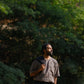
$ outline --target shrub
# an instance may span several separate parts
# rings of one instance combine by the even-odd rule
[[[24,81],[25,77],[23,73],[20,69],[13,68],[8,66],[1,62],[0,63],[0,84],[22,84],[25,80]]]

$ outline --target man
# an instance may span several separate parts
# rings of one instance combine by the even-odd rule
[[[57,77],[60,76],[59,70],[59,66],[57,60],[56,61],[53,57],[52,59],[53,51],[52,46],[48,43],[49,44],[44,44],[42,47],[42,54],[44,55],[39,57],[35,60],[34,60],[31,66],[30,71],[30,76],[33,77],[33,78],[35,82],[35,84],[57,84]]]

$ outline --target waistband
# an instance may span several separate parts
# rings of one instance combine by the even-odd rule
[[[34,80],[36,84],[55,84],[51,82],[50,82],[38,81]]]

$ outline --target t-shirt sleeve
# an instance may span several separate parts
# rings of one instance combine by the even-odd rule
[[[56,63],[55,72],[55,77],[60,77],[60,74],[58,62]]]
[[[39,69],[40,65],[37,60],[34,60],[31,65],[29,73],[30,72],[31,73]]]

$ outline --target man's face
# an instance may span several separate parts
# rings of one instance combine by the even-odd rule
[[[53,54],[53,50],[51,45],[47,45],[46,48],[46,54],[52,56]]]

